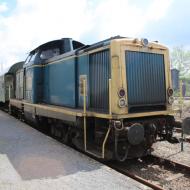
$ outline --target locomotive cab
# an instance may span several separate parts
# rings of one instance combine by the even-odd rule
[[[26,60],[24,65],[25,81],[25,93],[24,97],[26,101],[33,103],[36,103],[43,102],[43,85],[44,79],[43,81],[44,74],[43,70],[41,66],[45,64],[52,58],[57,57],[66,53],[69,52],[73,51],[73,50],[84,46],[85,45],[77,41],[75,41],[70,38],[63,38],[63,39],[51,41],[41,45],[35,49],[30,52],[29,55]]]

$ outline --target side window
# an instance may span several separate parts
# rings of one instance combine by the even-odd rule
[[[55,56],[60,55],[60,49],[58,48],[53,48],[55,49],[42,50],[41,55],[40,53],[40,58],[43,60],[51,58]]]
[[[53,56],[61,55],[60,54],[60,49],[59,48],[55,48],[54,50],[53,48]]]

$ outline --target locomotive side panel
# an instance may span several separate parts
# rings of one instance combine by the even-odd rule
[[[24,96],[26,101],[32,102],[32,90],[33,80],[32,82],[33,78],[33,69],[31,68],[27,69],[25,71],[25,93],[24,91],[25,95]]]
[[[86,105],[88,109],[89,107],[89,55],[83,55],[78,57],[77,66],[77,84],[78,90],[77,88],[78,94],[78,107],[81,108],[83,107],[83,94],[81,92],[82,84],[82,80],[86,75],[87,85],[87,90]]]
[[[48,96],[48,104],[51,104],[61,106],[72,107],[76,107],[76,98],[75,100],[76,92],[75,88],[76,82],[76,74],[75,58],[70,58],[72,59],[63,60],[59,62],[50,64],[46,66],[45,67],[45,74],[49,75],[45,77],[46,79],[46,85],[45,89],[44,89],[47,94],[48,91],[48,95],[46,95],[45,94],[46,100]]]
[[[110,69],[110,51],[111,50],[107,49],[106,50],[102,50],[85,55],[79,57],[78,60],[78,70],[77,75],[78,85],[77,83],[78,89],[78,105],[81,109],[83,106],[83,93],[81,93],[82,80],[85,78],[87,81],[87,95],[86,99],[87,109],[91,111],[101,112],[106,113],[108,112],[109,104],[109,79],[111,74]]]
[[[29,101],[27,102],[36,103],[41,102],[42,98],[43,88],[43,72],[42,67],[38,66],[34,66],[26,68],[25,73],[25,100]]]
[[[110,51],[108,50],[104,50],[102,51],[96,52],[89,55],[89,62],[90,82],[90,109],[93,110],[100,112],[108,112],[109,106],[109,88],[110,68]]]
[[[43,68],[43,72],[44,76],[43,81],[43,97],[42,102],[48,104],[49,102],[49,67],[47,64],[47,66]]]

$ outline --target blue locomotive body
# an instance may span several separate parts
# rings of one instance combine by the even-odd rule
[[[52,57],[47,54],[48,59],[42,57],[43,51],[50,53],[52,51],[61,51],[59,48],[60,43],[56,43],[62,41],[64,44],[64,39],[59,41],[51,42],[51,46],[48,45],[48,43],[43,46],[38,47],[30,53],[29,57],[26,61],[24,66],[25,72],[25,89],[24,87],[25,100],[34,104],[39,103],[43,103],[51,105],[61,106],[73,108],[82,108],[83,104],[83,96],[80,92],[80,76],[85,76],[88,82],[87,87],[87,109],[92,110],[103,112],[108,112],[108,82],[110,75],[110,60],[109,49],[105,50],[95,53],[88,54],[81,50],[84,45],[81,45],[81,48],[67,52],[61,55],[59,54],[54,57],[52,52]],[[69,48],[73,50],[73,47]]]
[[[66,54],[65,58],[58,56],[67,52],[73,50],[74,47],[69,47],[70,41],[72,44],[71,39],[65,38],[67,39],[56,40],[45,44],[39,47],[32,51],[26,61],[24,66],[25,72],[25,85],[24,94],[25,94],[24,98],[27,102],[36,103],[43,103],[61,106],[76,107],[77,103],[76,98],[76,57],[68,58]],[[74,41],[75,44],[78,43],[77,47],[84,46],[81,43]],[[52,60],[53,58],[56,57],[56,59]]]
[[[44,93],[43,94],[45,103],[50,104],[61,106],[71,107],[75,108],[76,106],[76,63],[75,58],[69,58],[71,59],[57,61],[57,63],[44,65],[43,72],[44,70],[44,81],[43,85],[44,85],[43,89]]]
[[[29,102],[34,103],[40,103],[42,101],[43,89],[43,82],[42,84],[43,78],[43,71],[41,67],[34,67],[30,66],[32,67],[26,67],[24,68],[25,72],[25,88],[23,89],[24,91],[24,99]]]
[[[171,114],[171,106],[173,98],[173,90],[171,89],[168,56],[168,49],[164,46],[155,43],[145,44],[142,41],[119,37],[118,36],[87,46],[70,38],[66,38],[45,43],[30,52],[21,71],[17,73],[16,89],[19,89],[19,93],[16,93],[16,98],[10,99],[10,112],[26,120],[45,128],[54,136],[66,143],[70,143],[80,149],[90,152],[103,159],[116,159],[122,161],[128,158],[141,157],[150,153],[152,144],[156,141],[157,135],[164,139],[171,142],[175,140],[172,135],[172,131],[175,124],[175,120]]]

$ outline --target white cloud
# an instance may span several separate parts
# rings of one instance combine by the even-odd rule
[[[4,2],[0,4],[0,13],[3,12],[7,11],[8,9],[7,4]]]
[[[146,15],[149,20],[158,20],[164,17],[167,12],[167,11],[171,4],[173,0],[154,0],[152,4],[149,7]]]
[[[92,42],[115,35],[132,36],[140,35],[143,29],[149,21],[159,20],[160,18],[164,17],[171,2],[171,0],[160,0],[162,1],[155,0],[148,4],[145,10],[137,6],[132,4],[127,0],[107,0],[97,1],[95,5],[94,0],[53,0],[17,0],[17,4],[14,10],[6,17],[1,14],[1,12],[8,10],[6,3],[0,4],[0,51],[0,64],[4,64],[4,68],[9,66],[12,64],[25,58],[27,52],[39,45],[47,41],[64,37],[71,37],[77,40],[84,39],[90,42]]]
[[[94,20],[93,22],[95,23],[93,29],[91,30],[96,32],[95,33],[99,35],[98,38],[103,39],[103,38],[115,35],[132,36],[132,37],[139,36],[147,24],[152,21],[156,21],[162,18],[166,15],[167,11],[173,0],[153,0],[143,8],[138,6],[137,4],[132,4],[130,0],[130,4],[128,0],[104,0],[99,3],[93,12],[94,18],[93,16]]]

